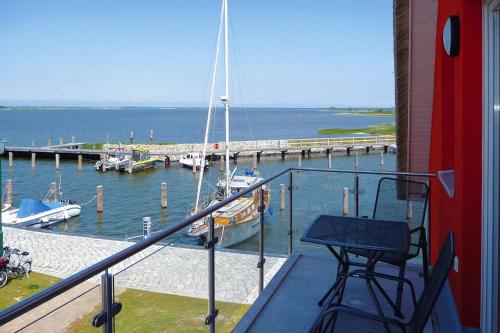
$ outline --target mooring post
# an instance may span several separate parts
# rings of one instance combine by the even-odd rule
[[[11,169],[13,166],[13,152],[9,152],[8,155],[8,165]]]
[[[50,201],[56,202],[57,200],[58,195],[57,190],[57,186],[56,182],[52,182],[50,186],[51,199]]]
[[[82,156],[80,153],[78,156],[78,162],[77,171],[82,171]]]
[[[48,146],[52,146],[52,141],[50,137],[48,139]]]
[[[343,189],[343,215],[345,216],[349,214],[348,199],[349,188],[345,187]]]
[[[327,150],[328,160],[328,168],[330,168],[331,170],[332,166],[332,162],[331,149],[329,149]]]
[[[64,144],[63,137],[60,137],[59,140],[59,144],[62,145]]]
[[[359,167],[359,152],[357,151],[355,151],[355,169],[358,169]]]
[[[298,168],[301,169],[302,167],[302,156],[300,155],[298,159]],[[300,170],[299,171],[300,173]]]
[[[60,169],[60,156],[59,154],[55,154],[55,169],[58,170]]]
[[[195,173],[196,173],[197,163],[196,157],[195,159],[193,156],[192,161],[193,161],[192,166],[192,172]]]
[[[384,166],[384,154],[383,150],[380,154],[380,165],[383,166]]]
[[[32,147],[35,147],[36,146],[35,142],[36,143],[35,139],[32,139]]]
[[[280,210],[285,210],[285,184],[280,184]]]
[[[149,238],[151,234],[151,217],[144,217],[143,220],[143,240],[145,240]]]
[[[161,200],[161,206],[163,209],[167,208],[167,184],[166,182],[162,182],[161,185],[161,191],[162,195]]]
[[[132,131],[130,131],[130,143],[133,143],[134,136],[134,132]]]
[[[98,185],[97,188],[97,211],[98,213],[102,213],[103,211],[103,187],[102,185]]]
[[[32,153],[31,156],[31,164],[32,168],[35,168],[36,166],[36,153]]]
[[[413,209],[412,200],[408,200],[407,203],[407,219],[410,220],[413,218]]]
[[[72,136],[71,139],[71,143],[75,143],[75,136]]]
[[[149,139],[151,143],[153,141],[153,137],[154,133],[153,129],[150,129],[150,136]]]
[[[224,161],[225,157],[221,156],[220,161],[219,167],[220,172],[223,172],[224,170]]]
[[[254,153],[253,156],[253,161],[252,165],[254,171],[255,170],[257,169],[257,153]]]
[[[109,134],[106,134],[106,144],[109,144],[109,138],[110,138]]]
[[[8,206],[12,204],[13,194],[13,184],[11,179],[7,179],[6,182],[7,200],[6,202]]]

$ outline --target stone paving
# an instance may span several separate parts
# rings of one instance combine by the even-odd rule
[[[115,285],[132,288],[178,295],[204,298],[208,297],[208,252],[202,249],[154,245],[113,267],[110,272],[115,274]],[[16,247],[30,252],[33,262],[34,271],[58,277],[65,278],[133,244],[131,242],[42,232],[3,226],[5,246]],[[257,267],[258,255],[223,251],[216,251],[215,265],[216,279],[216,300],[240,303],[253,303],[258,294],[258,271]],[[265,271],[265,283],[269,282],[286,259],[281,257],[266,256]],[[99,282],[99,277],[94,277],[91,282]]]

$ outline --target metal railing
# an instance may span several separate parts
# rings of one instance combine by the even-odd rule
[[[256,190],[260,191],[259,216],[259,260],[257,265],[259,277],[258,289],[260,294],[264,288],[264,267],[265,263],[264,252],[264,198],[262,186],[269,183],[279,177],[288,173],[289,222],[288,227],[288,256],[293,253],[293,193],[294,189],[293,177],[294,171],[351,174],[355,176],[354,187],[356,217],[359,216],[359,175],[399,176],[414,177],[434,177],[434,174],[428,173],[392,172],[356,170],[310,168],[303,168],[289,167],[265,179],[214,205],[187,218],[181,222],[166,228],[144,240],[128,247],[51,286],[0,312],[0,326],[5,324],[47,302],[59,295],[81,284],[102,272],[102,282],[103,296],[101,313],[94,317],[93,326],[103,326],[103,332],[113,332],[113,318],[121,309],[121,303],[113,303],[111,275],[108,269],[142,251],[197,221],[209,216],[209,230],[207,239],[204,246],[208,251],[208,315],[205,320],[205,324],[210,326],[210,332],[215,332],[215,322],[218,312],[215,306],[215,246],[219,240],[215,237],[213,213],[237,199]]]

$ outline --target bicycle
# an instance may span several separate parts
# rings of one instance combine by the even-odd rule
[[[30,254],[29,252],[18,249],[6,247],[4,250],[4,260],[6,259],[8,262],[6,269],[6,274],[10,277],[18,278],[27,277],[29,278],[29,273],[31,272],[32,260],[30,259],[23,259]],[[17,260],[12,260],[13,255],[17,255]]]

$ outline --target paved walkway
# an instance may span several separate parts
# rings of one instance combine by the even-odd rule
[[[207,298],[208,292],[208,255],[206,250],[168,246],[164,247],[155,245],[115,266],[110,271],[115,275],[115,284],[119,286],[178,295],[202,298]],[[133,244],[129,242],[41,232],[3,226],[5,246],[17,247],[29,252],[32,257],[34,271],[63,278],[67,277]],[[258,255],[220,251],[216,251],[216,300],[240,303],[253,303],[257,295],[258,277]],[[286,258],[274,257],[266,257],[265,272],[266,284],[272,278],[284,262]],[[130,266],[155,251],[159,251],[133,266]],[[94,277],[91,282],[98,282],[100,278]]]

